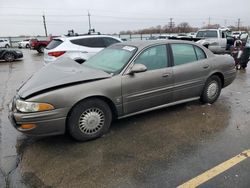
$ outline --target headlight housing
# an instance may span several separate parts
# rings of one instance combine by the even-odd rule
[[[21,112],[35,112],[46,111],[56,109],[51,104],[45,103],[29,102],[24,101],[19,99],[17,99],[16,102],[16,109]]]

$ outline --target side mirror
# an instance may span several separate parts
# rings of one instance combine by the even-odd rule
[[[147,67],[145,65],[141,64],[134,64],[130,71],[129,70],[129,74],[131,74],[143,72],[147,71]]]

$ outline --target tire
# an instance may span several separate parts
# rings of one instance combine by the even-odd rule
[[[27,48],[30,48],[30,45],[28,44],[27,43],[25,47]]]
[[[11,53],[7,52],[4,56],[4,60],[8,62],[11,62],[15,60],[15,55]]]
[[[242,65],[238,64],[235,66],[236,70],[240,70],[241,68],[241,66]]]
[[[100,137],[105,134],[108,130],[110,126],[112,119],[112,114],[110,108],[107,103],[99,99],[93,98],[94,99],[90,99],[84,100],[77,104],[72,110],[67,120],[67,127],[70,135],[75,139],[79,141],[84,141],[94,139]]]
[[[44,53],[44,51],[45,47],[43,46],[39,46],[37,50],[39,53]]]
[[[11,47],[7,44],[6,43],[5,48],[9,48]]]
[[[221,80],[218,76],[214,75],[210,77],[209,76],[208,80],[207,80],[201,96],[201,101],[204,103],[208,103],[212,104],[213,103],[217,100],[220,95],[222,86]]]

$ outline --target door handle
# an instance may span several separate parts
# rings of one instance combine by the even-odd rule
[[[204,65],[203,68],[205,69],[209,68],[209,65]]]
[[[171,75],[169,73],[165,73],[161,76],[164,77],[169,77]]]

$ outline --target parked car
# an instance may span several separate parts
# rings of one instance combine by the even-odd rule
[[[237,39],[239,39],[241,34],[244,34],[248,32],[244,31],[233,31],[232,34],[232,36],[236,38]]]
[[[191,38],[195,38],[196,37],[196,33],[195,32],[191,32],[186,35],[189,36]]]
[[[52,62],[56,61],[59,57],[68,57],[78,62],[78,63],[82,63],[101,50],[106,47],[110,46],[111,44],[118,43],[122,42],[122,40],[118,38],[106,35],[82,35],[84,36],[65,37],[61,37],[53,39],[45,49],[44,54],[44,61],[45,65]]]
[[[50,43],[53,37],[49,37],[49,38],[50,39],[46,40],[30,39],[30,48],[31,50],[35,50],[39,53],[44,53],[44,50],[46,46]]]
[[[12,49],[0,49],[0,60],[4,60],[8,62],[11,62],[17,59],[19,59],[23,57],[23,53],[21,51]]]
[[[0,48],[9,48],[10,47],[10,43],[9,40],[5,39],[0,39]]]
[[[196,37],[197,38],[202,39],[196,42],[206,47],[212,51],[213,53],[220,54],[226,53],[234,43],[234,37],[233,37],[226,33],[229,31],[222,29],[202,29],[197,32]]]
[[[107,132],[112,121],[117,118],[123,118],[145,112],[182,103],[200,99],[203,103],[214,103],[218,98],[222,89],[232,83],[236,75],[233,58],[228,55],[224,55],[216,56],[208,49],[198,44],[191,42],[168,40],[154,40],[150,41],[143,41],[118,43],[106,48],[82,64],[80,64],[68,58],[61,58],[56,62],[44,67],[36,73],[24,84],[19,88],[10,106],[10,111],[9,118],[16,129],[26,134],[40,136],[62,134],[67,130],[75,139],[83,141],[96,138],[101,136]]]
[[[17,43],[18,44],[18,48],[30,48],[30,39],[26,39]]]
[[[146,40],[157,40],[159,38],[155,36],[149,36],[151,37],[147,37]]]
[[[169,38],[169,36],[167,35],[161,35],[159,36],[158,36],[157,40],[164,40]]]
[[[176,35],[176,38],[191,38],[191,37],[184,33],[180,33]]]

